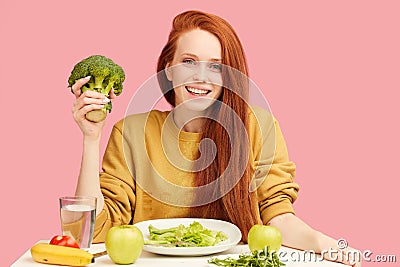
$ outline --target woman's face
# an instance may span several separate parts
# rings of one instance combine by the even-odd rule
[[[185,33],[180,36],[177,42],[177,47],[174,56],[173,61],[167,65],[166,71],[167,77],[173,84],[175,95],[175,107],[184,103],[185,108],[196,111],[202,111],[208,108],[222,93],[222,78],[221,49],[221,45],[216,36],[204,30],[196,29]]]

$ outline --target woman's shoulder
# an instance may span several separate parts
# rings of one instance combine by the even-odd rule
[[[167,117],[170,111],[151,110],[147,112],[127,115],[116,123],[115,123],[114,127],[118,129],[127,128],[139,128],[140,125],[144,126],[145,124],[150,125],[162,125]]]
[[[249,113],[250,123],[265,124],[265,123],[269,124],[270,123],[274,123],[275,121],[276,120],[271,111],[266,109],[259,106],[250,106],[249,111]]]

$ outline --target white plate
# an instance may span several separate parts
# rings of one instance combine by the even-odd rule
[[[159,219],[140,222],[135,224],[142,232],[145,240],[150,239],[148,228],[150,224],[157,228],[161,229],[175,227],[181,224],[188,226],[195,221],[199,222],[206,228],[213,230],[224,232],[227,236],[227,240],[221,242],[214,246],[200,247],[169,247],[150,245],[144,245],[144,250],[150,252],[164,255],[187,256],[192,256],[209,255],[227,250],[233,247],[239,243],[241,239],[241,233],[238,227],[231,223],[219,220],[212,219],[190,218],[169,218],[167,219]]]

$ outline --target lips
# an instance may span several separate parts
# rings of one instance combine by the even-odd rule
[[[189,86],[185,86],[185,88],[190,94],[198,96],[204,96],[210,93],[212,91],[207,89],[195,87]]]

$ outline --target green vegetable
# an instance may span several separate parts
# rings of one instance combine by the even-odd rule
[[[208,263],[217,265],[218,266],[241,267],[243,266],[250,267],[276,267],[285,266],[285,264],[280,261],[275,251],[269,252],[267,245],[263,250],[257,250],[250,254],[241,254],[237,260],[231,257],[225,258],[226,259],[213,258],[208,261]]]
[[[204,227],[198,222],[193,222],[187,227],[181,224],[179,226],[166,229],[158,229],[151,225],[148,227],[150,235],[150,240],[146,240],[144,244],[157,245],[176,247],[196,247],[213,246],[227,239],[227,236],[221,231],[217,231],[208,229]]]
[[[88,90],[99,92],[108,97],[111,90],[113,87],[115,95],[120,95],[123,88],[122,84],[125,79],[125,75],[124,70],[110,59],[101,55],[93,55],[81,61],[75,65],[68,80],[69,88],[78,80],[91,75],[90,81],[81,88],[82,93]],[[86,118],[91,121],[98,122],[104,120],[108,112],[111,112],[112,108],[111,101],[101,110],[95,110],[87,113]]]

